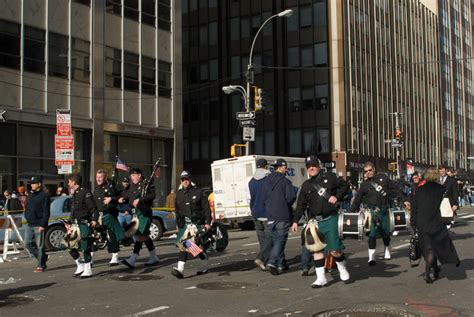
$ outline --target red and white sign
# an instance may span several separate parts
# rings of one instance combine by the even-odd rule
[[[74,165],[74,139],[73,135],[67,136],[63,136],[55,135],[55,165],[59,166],[60,165]]]
[[[72,135],[71,114],[71,110],[69,109],[57,109],[56,112],[56,117],[57,135],[60,136],[70,136]]]

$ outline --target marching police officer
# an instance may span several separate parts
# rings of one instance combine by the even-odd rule
[[[368,263],[371,267],[376,264],[375,258],[376,244],[376,239],[381,237],[385,246],[384,258],[388,260],[391,259],[390,248],[390,222],[388,210],[390,201],[389,198],[396,198],[400,202],[404,201],[405,206],[409,209],[409,204],[403,196],[402,192],[398,187],[395,182],[391,181],[385,174],[376,174],[376,170],[375,165],[371,162],[364,163],[364,181],[361,183],[360,188],[351,206],[351,212],[357,212],[362,202],[370,211],[372,222],[370,230],[368,234]]]
[[[317,222],[318,232],[324,236],[324,240],[326,244],[324,251],[328,252],[333,256],[340,274],[340,277],[343,282],[347,282],[350,277],[348,270],[347,272],[345,257],[343,251],[345,247],[338,235],[338,216],[339,202],[343,200],[349,189],[349,184],[341,178],[332,173],[321,170],[320,160],[316,156],[312,155],[305,158],[305,164],[310,178],[303,183],[298,198],[293,220],[292,231],[296,234],[299,220],[306,211],[309,218]],[[328,283],[325,274],[325,260],[323,250],[313,252],[317,278],[312,285],[313,288],[322,287]]]
[[[82,186],[82,177],[78,174],[73,174],[68,177],[68,186],[72,193],[72,201],[71,218],[74,224],[79,225],[80,235],[80,243],[78,249],[70,249],[69,252],[72,257],[76,262],[77,268],[73,275],[80,276],[80,278],[88,278],[92,276],[91,264],[93,247],[92,242],[92,228],[96,227],[99,215],[92,193],[87,189]],[[79,251],[83,252],[84,263],[80,261],[80,256]]]
[[[178,228],[178,233],[177,240],[178,244],[182,242],[182,238],[189,226],[189,227],[196,226],[197,232],[202,232],[203,226],[205,231],[209,231],[212,220],[208,199],[207,199],[203,190],[191,182],[191,176],[189,172],[185,170],[180,174],[181,185],[176,195],[176,220]],[[184,266],[188,258],[188,253],[182,248],[179,250],[177,267],[173,267],[171,274],[181,280],[184,276]],[[204,250],[199,255],[202,261],[207,259],[207,257]],[[207,273],[207,268],[202,268],[196,273],[199,275]]]
[[[147,180],[143,178],[141,169],[137,168],[132,168],[130,171],[130,175],[131,183],[129,189],[122,194],[123,196],[119,199],[119,203],[129,203],[134,209],[135,214],[139,221],[138,228],[134,236],[134,246],[132,254],[128,259],[124,259],[121,263],[127,266],[131,269],[135,269],[135,263],[143,244],[145,244],[149,252],[149,259],[145,264],[145,266],[153,266],[159,264],[159,259],[156,254],[156,250],[152,240],[150,237],[150,227],[153,217],[151,206],[155,197],[155,188],[152,182],[148,187],[145,193],[144,190],[147,184]]]
[[[110,266],[115,266],[119,264],[118,258],[119,246],[119,242],[125,238],[124,231],[118,220],[118,211],[117,207],[118,201],[118,193],[112,184],[107,181],[107,171],[100,169],[96,173],[96,186],[94,190],[94,196],[102,222],[108,230],[108,242],[107,246],[108,252],[112,254],[112,257],[109,263]]]

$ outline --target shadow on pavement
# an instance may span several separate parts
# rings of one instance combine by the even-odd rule
[[[10,296],[12,296],[22,294],[27,292],[31,292],[49,287],[56,284],[57,283],[46,283],[42,284],[34,285],[20,287],[11,289],[1,290],[0,291],[0,300],[4,300]]]

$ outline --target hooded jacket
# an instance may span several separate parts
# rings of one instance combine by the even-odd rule
[[[270,173],[270,171],[264,168],[257,168],[252,178],[249,182],[248,187],[249,185],[250,197],[250,206],[251,212],[253,217],[257,219],[263,219],[267,218],[263,200],[262,195],[262,189],[265,184],[267,180],[267,177]]]
[[[32,191],[29,196],[27,203],[26,208],[24,215],[28,223],[28,225],[33,227],[40,226],[44,228],[48,228],[48,222],[50,215],[50,199],[47,193],[41,190],[37,191]]]
[[[267,215],[268,221],[286,221],[291,222],[293,217],[292,209],[292,205],[296,199],[296,191],[290,180],[287,179],[284,174],[274,171],[267,178],[267,180],[262,189],[262,198]]]

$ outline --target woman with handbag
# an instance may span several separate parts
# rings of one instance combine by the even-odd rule
[[[429,168],[424,176],[426,183],[418,189],[412,205],[412,215],[411,220],[412,224],[418,231],[423,255],[425,262],[425,270],[424,279],[426,283],[434,283],[430,273],[432,268],[436,280],[439,276],[440,269],[437,264],[438,259],[441,264],[452,263],[459,267],[460,261],[448,231],[441,216],[440,209],[441,203],[445,190],[444,186],[438,184],[439,174],[437,170],[433,168]]]

